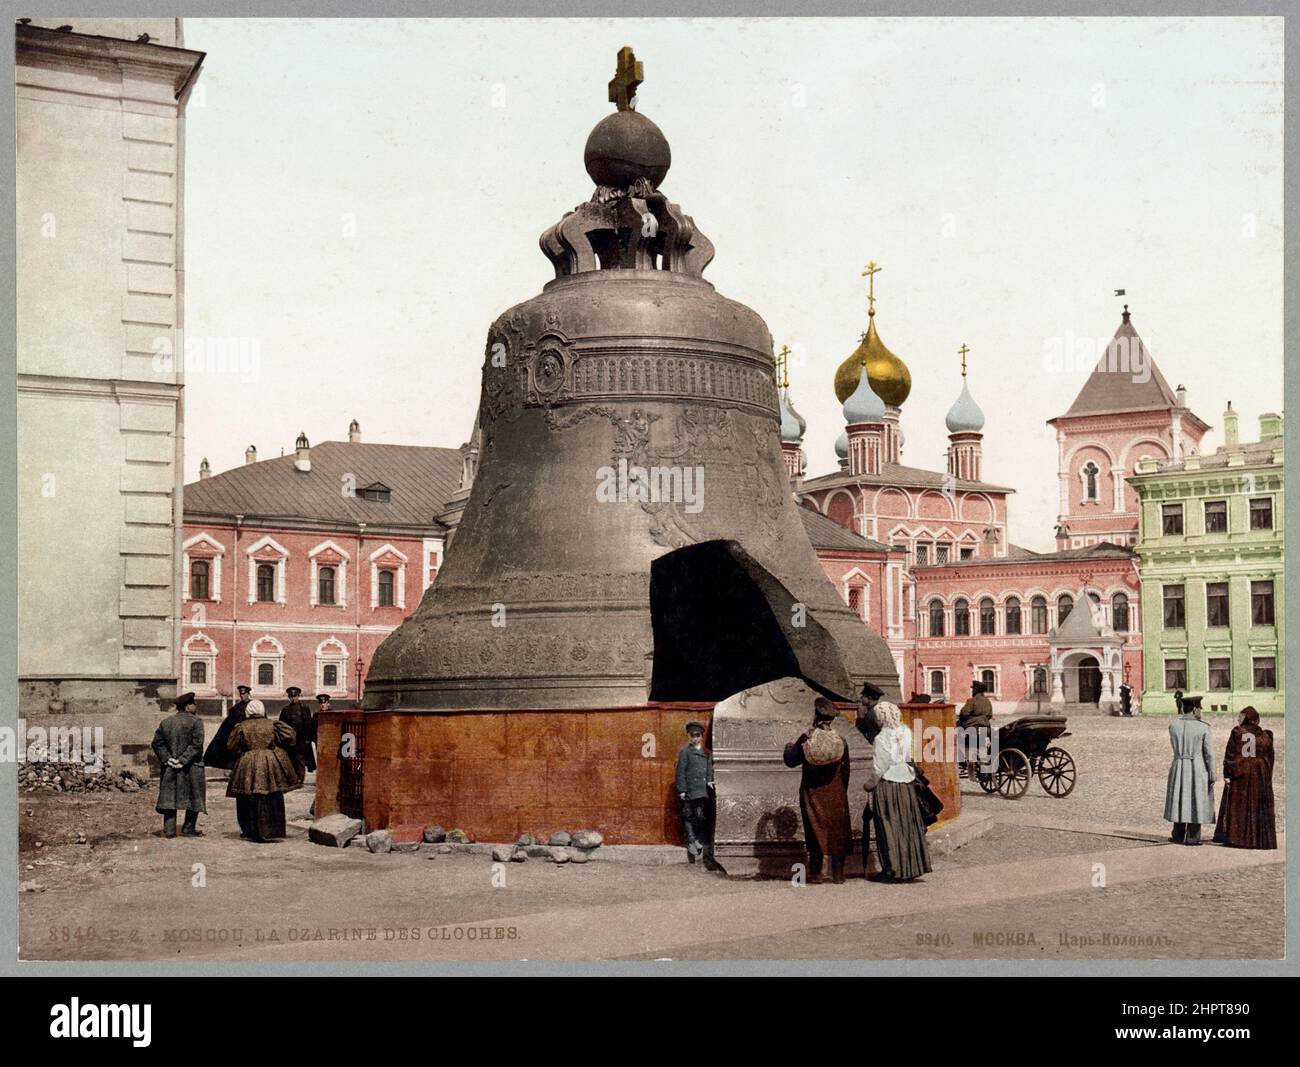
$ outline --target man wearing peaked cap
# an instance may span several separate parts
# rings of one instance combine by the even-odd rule
[[[175,699],[177,711],[160,722],[151,745],[160,765],[160,783],[156,809],[164,818],[163,837],[176,838],[176,811],[184,809],[186,813],[182,833],[186,836],[203,836],[197,828],[198,815],[206,812],[206,794],[205,771],[202,759],[204,733],[203,726],[196,713],[195,694],[188,691]]]
[[[292,685],[285,691],[290,700],[281,711],[278,718],[293,729],[295,738],[292,754],[301,771],[316,771],[316,761],[314,756],[313,743],[316,739],[316,720],[310,708],[299,700],[301,689]]]
[[[1167,782],[1167,791],[1164,818],[1173,825],[1170,841],[1191,846],[1200,845],[1202,823],[1215,823],[1213,788],[1216,778],[1216,764],[1210,727],[1200,719],[1201,697],[1188,695],[1182,698],[1181,713],[1170,723],[1169,732],[1173,755]]]
[[[705,868],[710,870],[718,869],[713,857],[712,835],[709,826],[709,811],[710,793],[714,786],[713,759],[704,746],[706,727],[703,722],[692,720],[684,726],[689,740],[679,751],[675,772],[675,785],[681,805],[683,825],[687,841],[688,861],[693,864],[702,856]]]

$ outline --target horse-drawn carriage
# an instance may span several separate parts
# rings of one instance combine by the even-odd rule
[[[1000,728],[995,759],[989,760],[990,765],[974,762],[966,764],[962,769],[963,776],[973,778],[986,793],[997,793],[1007,799],[1018,799],[1027,792],[1031,778],[1036,776],[1044,790],[1052,797],[1063,798],[1073,790],[1076,782],[1076,768],[1071,754],[1052,742],[1070,735],[1066,729],[1067,719],[1061,716],[1032,716],[1014,720]]]

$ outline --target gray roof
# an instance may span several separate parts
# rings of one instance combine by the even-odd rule
[[[802,482],[801,490],[806,490],[858,484],[889,485],[993,491],[1003,493],[1015,492],[1011,488],[991,483],[958,478],[954,479],[942,472],[926,470],[889,462],[884,462],[878,474],[851,475],[847,470],[838,471]]]
[[[1221,446],[1211,453],[1198,456],[1198,466],[1189,471],[1186,466],[1186,459],[1159,463],[1157,471],[1130,475],[1130,478],[1138,478],[1156,473],[1177,472],[1185,471],[1194,474],[1198,470],[1212,470],[1228,468],[1231,456],[1239,454],[1243,457],[1241,467],[1254,468],[1274,465],[1273,451],[1285,445],[1285,436],[1278,435],[1234,446]]]
[[[890,547],[881,543],[854,533],[828,517],[806,506],[799,505],[797,509],[803,522],[805,529],[814,548],[834,550],[888,552]]]
[[[327,525],[354,525],[361,521],[372,527],[420,527],[435,531],[440,528],[436,518],[459,487],[463,463],[459,449],[330,441],[310,448],[311,471],[304,472],[294,469],[295,453],[248,464],[185,485],[184,512],[188,515],[223,516],[245,515],[250,518],[278,519]],[[358,490],[378,482],[392,490],[389,501],[368,500],[342,492],[348,482]]]
[[[1120,326],[1064,417],[1131,411],[1173,408],[1179,406],[1176,395],[1171,389],[1132,324],[1126,310]],[[1150,372],[1144,381],[1134,376],[1148,368]]]

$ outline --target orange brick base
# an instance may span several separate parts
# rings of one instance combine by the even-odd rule
[[[650,704],[636,708],[584,711],[438,712],[372,712],[364,714],[363,815],[368,828],[438,824],[447,829],[460,828],[481,841],[513,841],[523,832],[548,834],[560,830],[597,829],[610,844],[684,844],[673,780],[677,752],[686,739],[684,725],[692,719],[709,720],[712,704]],[[356,720],[360,713],[344,711],[321,715],[318,724],[317,812],[322,815],[338,809],[340,763],[338,754],[343,722]]]

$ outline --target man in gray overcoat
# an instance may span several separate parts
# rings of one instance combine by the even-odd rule
[[[1200,719],[1201,696],[1183,696],[1182,711],[1169,726],[1173,757],[1168,777],[1164,819],[1174,824],[1170,841],[1187,845],[1200,845],[1201,824],[1215,822],[1213,785],[1216,780],[1213,746],[1210,727]]]
[[[176,838],[176,813],[182,808],[186,812],[182,833],[187,836],[203,836],[197,827],[198,814],[206,812],[206,785],[203,759],[204,728],[196,713],[195,693],[180,695],[175,701],[178,711],[161,722],[154,736],[152,747],[161,768],[160,786],[156,809],[164,818],[163,837]]]

